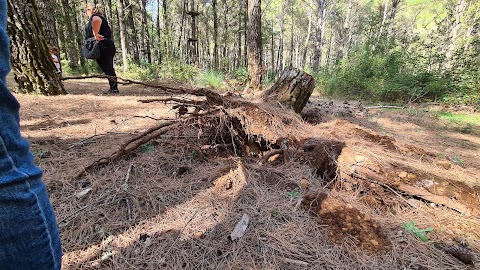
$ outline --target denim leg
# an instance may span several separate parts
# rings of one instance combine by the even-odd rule
[[[60,269],[62,253],[55,216],[47,194],[46,188],[42,180],[38,178],[16,183],[6,184],[0,185],[0,269],[4,270],[17,269],[34,270]]]

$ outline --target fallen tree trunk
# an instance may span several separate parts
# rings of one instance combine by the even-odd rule
[[[292,108],[296,113],[300,113],[303,109],[311,95],[314,88],[314,80],[312,76],[299,69],[289,67],[284,70],[282,75],[272,87],[263,93],[263,101],[269,101],[276,100],[285,105]]]

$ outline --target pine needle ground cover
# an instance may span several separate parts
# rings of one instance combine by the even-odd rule
[[[480,132],[475,124],[467,134],[451,127],[444,121],[417,108],[401,109],[365,108],[362,104],[324,100],[313,97],[300,116],[281,108],[245,100],[245,107],[213,108],[210,114],[192,121],[177,107],[167,102],[142,103],[137,100],[165,98],[164,93],[156,89],[137,85],[123,86],[120,96],[99,96],[104,82],[93,79],[65,82],[68,96],[54,97],[17,95],[22,105],[22,133],[30,140],[37,162],[45,171],[44,178],[57,215],[63,246],[63,269],[433,269],[474,269],[480,250],[479,195],[480,191],[479,164]],[[250,217],[244,236],[232,241],[229,235],[245,213]],[[138,147],[107,162],[97,162],[113,156],[131,138],[140,138]],[[174,119],[177,123],[151,131],[158,135],[144,141],[142,135],[156,126]],[[269,125],[258,125],[267,118]]]

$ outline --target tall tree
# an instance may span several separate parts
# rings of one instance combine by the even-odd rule
[[[212,0],[212,5],[213,11],[212,9],[213,15],[213,37],[214,41],[213,60],[213,65],[215,69],[218,69],[218,63],[219,65],[218,56],[218,25],[217,6],[217,0]]]
[[[123,68],[125,72],[128,70],[128,66],[127,57],[128,53],[127,51],[126,34],[126,30],[123,18],[125,18],[124,13],[124,8],[123,1],[121,0],[117,0],[117,9],[119,20],[118,19],[120,35],[121,47],[123,64]]]
[[[302,53],[301,67],[305,68],[307,54],[309,41],[311,33],[312,17],[312,11],[310,8],[309,13],[309,18],[308,23],[307,34],[305,40],[303,54]]]
[[[70,61],[69,66],[74,69],[78,67],[79,57],[80,59],[79,51],[75,44],[76,40],[75,38],[71,38],[70,34],[75,34],[75,29],[72,23],[76,21],[74,13],[74,8],[70,4],[68,0],[60,0],[63,17],[63,21],[64,29],[60,29],[60,31],[64,31],[66,33],[65,38],[65,44],[64,44],[67,53],[67,57]]]
[[[34,93],[46,95],[52,95],[67,94],[60,79],[56,73],[56,69],[49,53],[44,31],[42,27],[42,22],[38,14],[38,10],[34,0],[16,1],[12,0],[8,0],[8,16],[9,18],[8,31],[11,41],[11,59],[12,67],[15,73],[15,79],[19,86],[19,91],[27,93]]]
[[[42,22],[45,22],[42,24],[45,31],[45,37],[48,45],[58,47],[58,38],[56,26],[57,26],[55,12],[57,8],[57,4],[55,0],[41,0],[37,2],[37,7],[42,11],[39,15]]]
[[[277,60],[278,61],[277,66],[278,69],[277,72],[281,72],[283,70],[284,66],[284,35],[285,29],[284,25],[286,8],[286,0],[282,0],[282,9],[281,14],[279,19],[280,21],[280,29],[279,46]]]
[[[316,40],[314,53],[313,60],[313,66],[312,68],[314,72],[317,72],[319,68],[319,64],[321,59],[322,49],[324,25],[325,8],[326,4],[326,0],[316,0],[317,8],[317,12],[316,33]]]
[[[261,21],[261,0],[248,0],[248,18],[247,33],[248,45],[247,49],[248,67],[248,71],[250,82],[248,86],[250,91],[255,91],[263,89],[261,85],[263,73],[262,62],[262,44]]]

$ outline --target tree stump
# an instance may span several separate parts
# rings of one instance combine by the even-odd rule
[[[314,80],[312,76],[296,68],[289,67],[284,70],[282,75],[272,87],[263,93],[263,101],[270,101],[274,99],[285,105],[291,107],[296,113],[300,113],[306,104],[314,89]]]

